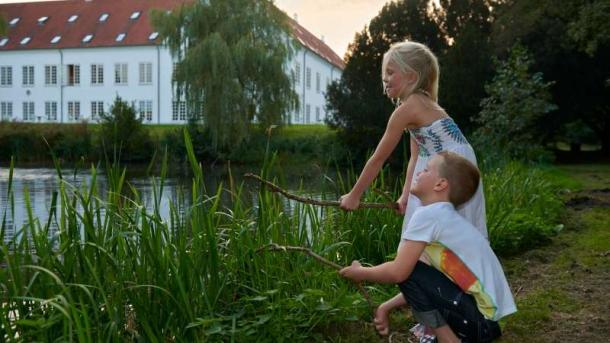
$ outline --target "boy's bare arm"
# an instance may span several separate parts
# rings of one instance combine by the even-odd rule
[[[426,242],[406,240],[400,245],[396,258],[392,261],[371,267],[364,267],[357,261],[353,261],[351,266],[343,268],[338,272],[345,277],[357,281],[361,281],[365,280],[378,283],[400,283],[408,278],[427,244]]]

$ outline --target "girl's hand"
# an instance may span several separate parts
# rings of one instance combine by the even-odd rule
[[[340,197],[340,208],[347,211],[351,211],[356,209],[358,208],[360,203],[360,199],[355,197],[351,195],[351,192]]]
[[[339,274],[343,277],[356,281],[362,281],[362,277],[361,273],[362,269],[362,266],[359,261],[355,260],[354,260],[350,266],[342,268],[339,272]]]
[[[398,206],[398,208],[396,212],[401,215],[403,215],[405,214],[409,196],[407,193],[406,195],[403,193],[396,202]]]

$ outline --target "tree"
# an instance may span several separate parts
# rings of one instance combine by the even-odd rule
[[[474,140],[479,148],[490,155],[503,157],[511,159],[536,160],[544,155],[543,136],[539,130],[539,122],[544,116],[557,108],[551,101],[551,95],[549,89],[552,84],[543,81],[542,73],[538,72],[531,74],[530,69],[534,63],[526,49],[520,44],[516,44],[505,61],[495,60],[497,70],[492,82],[485,86],[488,97],[481,101],[482,110],[474,120],[482,126],[475,131]]]
[[[553,100],[559,107],[553,114],[553,119],[544,121],[546,140],[552,141],[566,124],[581,119],[594,130],[604,152],[610,153],[610,105],[607,99],[610,98],[610,66],[607,62],[610,58],[610,42],[603,32],[607,32],[610,21],[610,14],[607,10],[607,0],[588,1],[584,0],[509,0],[497,8],[498,16],[494,24],[492,37],[495,51],[501,56],[516,40],[521,41],[532,54],[535,61],[533,69],[542,72],[547,79],[555,81],[551,89]]]
[[[190,115],[204,127],[210,138],[213,150],[229,150],[247,138],[252,120],[264,126],[282,124],[285,113],[297,106],[297,97],[291,86],[291,79],[286,72],[286,65],[294,50],[286,16],[268,0],[202,0],[176,8],[170,13],[157,11],[152,14],[153,25],[178,60],[175,77],[177,98],[185,98],[188,102]]]
[[[8,30],[7,27],[6,18],[5,18],[3,13],[0,13],[0,35],[2,35],[6,34]]]
[[[138,118],[134,108],[117,96],[110,108],[108,113],[101,113],[101,134],[104,149],[112,148],[113,152],[120,153],[122,160],[142,160],[147,158],[152,154],[150,140],[146,132],[143,127],[142,118]]]

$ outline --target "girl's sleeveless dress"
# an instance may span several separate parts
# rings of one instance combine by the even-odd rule
[[[466,158],[477,166],[475,154],[472,148],[452,118],[447,117],[435,121],[427,126],[409,130],[410,135],[416,142],[418,146],[418,153],[417,162],[414,170],[412,183],[415,180],[416,176],[420,171],[424,169],[429,159],[436,154],[442,151],[450,151],[458,154]],[[458,212],[476,227],[482,233],[485,238],[488,238],[486,223],[485,208],[485,202],[483,192],[483,186],[481,181],[475,194],[469,201],[457,208]],[[410,193],[408,201],[402,228],[403,232],[406,230],[408,223],[416,209],[421,206],[420,200],[415,196]]]

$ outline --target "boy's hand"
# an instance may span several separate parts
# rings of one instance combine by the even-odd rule
[[[351,211],[356,209],[359,207],[360,199],[355,197],[351,195],[351,192],[340,197],[339,202],[340,200],[340,208],[347,211]]]
[[[389,335],[389,315],[391,310],[386,307],[386,303],[382,303],[376,310],[375,313],[374,322],[376,329],[380,335],[385,336]]]
[[[363,277],[361,272],[362,270],[362,266],[359,261],[355,260],[350,266],[342,268],[339,272],[339,274],[343,277],[356,281],[362,281]]]

